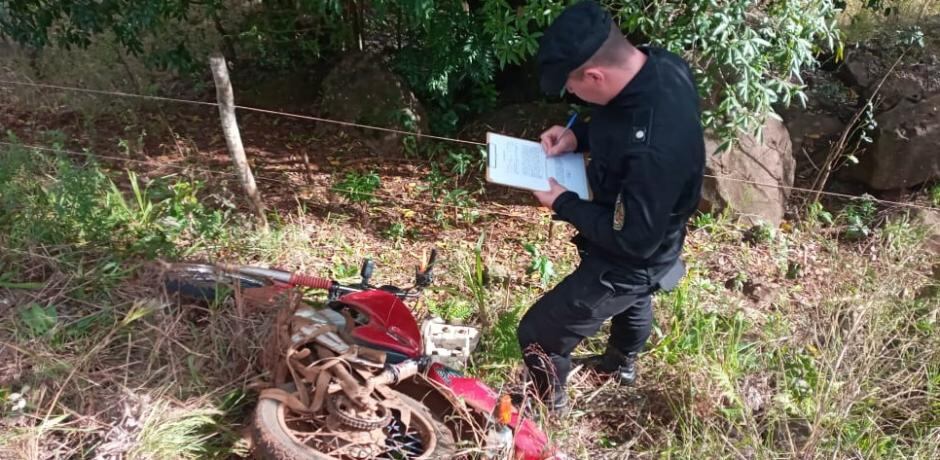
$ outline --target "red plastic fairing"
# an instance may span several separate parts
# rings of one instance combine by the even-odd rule
[[[433,363],[429,375],[432,379],[451,389],[455,395],[462,398],[470,407],[485,413],[493,413],[498,400],[498,394],[479,379],[459,375],[438,363]],[[522,419],[520,424],[518,411],[514,407],[510,425],[514,432],[514,447],[517,458],[524,460],[541,460],[553,458],[557,453],[549,443],[547,436],[529,419]]]
[[[344,295],[339,300],[368,318],[369,322],[365,325],[354,328],[352,332],[353,337],[375,346],[384,347],[401,353],[413,358],[419,357],[422,351],[420,330],[411,312],[403,302],[393,294],[380,290],[371,290]]]

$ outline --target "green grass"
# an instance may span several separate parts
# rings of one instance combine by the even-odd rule
[[[133,172],[126,173],[126,192],[95,163],[75,164],[67,157],[53,157],[41,152],[18,147],[0,149],[0,179],[5,185],[0,196],[0,224],[7,232],[7,243],[17,247],[25,247],[34,244],[108,247],[114,251],[137,255],[154,256],[163,254],[182,255],[188,250],[195,249],[201,241],[218,237],[225,221],[226,213],[221,210],[209,211],[198,196],[201,183],[161,177],[144,186]]]

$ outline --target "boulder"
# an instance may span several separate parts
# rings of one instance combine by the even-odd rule
[[[381,57],[359,52],[353,52],[342,58],[333,68],[323,81],[321,107],[325,116],[342,121],[407,131],[428,132],[428,123],[426,113],[418,100],[401,79],[385,66]],[[385,131],[360,129],[352,131],[372,149],[385,154],[400,151],[402,135]]]
[[[764,222],[777,226],[783,219],[788,191],[779,187],[793,185],[795,164],[790,137],[786,127],[776,119],[767,116],[760,141],[753,136],[742,136],[731,150],[717,153],[720,142],[706,134],[706,174],[720,178],[706,177],[703,188],[701,210],[716,212],[728,207],[743,218],[753,223]],[[741,180],[763,184],[758,186]]]
[[[858,91],[861,97],[866,101],[877,89],[879,102],[878,111],[890,110],[903,101],[917,102],[940,92],[940,49],[936,50],[926,49],[907,58],[899,63],[880,87],[878,85],[894,64],[899,51],[892,49],[882,49],[871,46],[858,48],[847,55],[846,62],[841,71],[843,80]]]
[[[793,154],[799,161],[807,156],[815,158],[814,154],[818,152],[828,152],[830,143],[839,137],[844,129],[845,125],[839,118],[824,112],[815,112],[801,111],[798,116],[784,117],[786,128],[790,135]]]
[[[940,43],[940,15],[922,19],[925,46],[912,48],[898,61],[904,47],[890,40],[874,40],[852,46],[839,73],[843,80],[858,91],[861,104],[874,94],[876,102],[875,119],[878,125],[874,133],[875,141],[859,156],[861,164],[846,169],[841,176],[859,181],[869,188],[878,191],[901,190],[940,178],[940,154],[936,146],[940,144]]]
[[[930,181],[940,179],[940,92],[920,102],[903,101],[896,107],[876,117],[877,127],[875,143],[860,159],[856,175],[868,186],[876,190],[892,190],[908,188]]]

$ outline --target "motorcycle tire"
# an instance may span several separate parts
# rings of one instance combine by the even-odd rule
[[[233,288],[245,289],[266,287],[272,284],[269,280],[238,273],[220,271],[217,267],[207,264],[180,264],[164,276],[164,285],[168,292],[179,295],[184,298],[196,301],[208,302],[223,300],[219,297],[229,296]]]
[[[287,432],[287,428],[282,422],[282,413],[286,409],[281,402],[271,399],[261,399],[256,407],[252,422],[252,434],[254,438],[254,457],[260,460],[338,460],[336,458],[317,451],[297,441]],[[415,412],[419,413],[430,422],[435,434],[437,441],[433,452],[423,454],[428,459],[452,459],[456,457],[457,448],[454,435],[451,430],[422,403],[406,395],[398,393],[400,400]],[[293,390],[293,385],[289,385],[288,391]]]

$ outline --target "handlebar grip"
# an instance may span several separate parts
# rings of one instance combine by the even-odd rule
[[[333,284],[332,280],[325,278],[307,275],[299,273],[292,273],[289,283],[296,285],[304,286],[315,289],[329,290]]]

